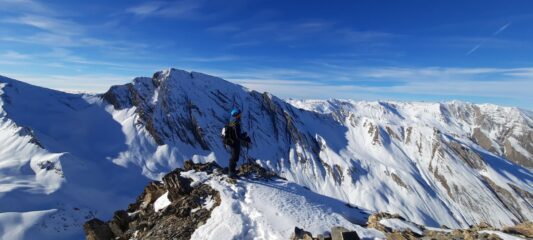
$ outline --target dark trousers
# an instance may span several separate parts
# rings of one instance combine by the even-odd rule
[[[239,160],[240,152],[240,148],[241,148],[240,144],[236,144],[232,146],[231,147],[231,156],[229,160],[229,163],[228,176],[232,176],[236,175],[236,167]]]

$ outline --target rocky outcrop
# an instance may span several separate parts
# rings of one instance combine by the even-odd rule
[[[240,176],[249,178],[262,179],[266,180],[274,178],[279,178],[279,176],[275,173],[262,167],[258,164],[253,162],[249,162],[240,166],[237,172],[237,175]]]
[[[190,179],[181,177],[180,172],[181,174],[181,169],[178,168],[167,174],[163,177],[163,180],[165,187],[168,191],[168,197],[171,202],[177,200],[182,196],[188,194],[192,191],[192,189],[190,185],[191,184],[191,180]]]
[[[222,167],[215,162],[201,163],[194,163],[193,161],[189,160],[188,160],[184,162],[184,166],[183,167],[184,171],[188,171],[193,170],[198,171],[205,172],[209,174],[213,173],[213,172],[222,170]]]
[[[394,218],[402,220],[406,220],[398,214],[392,214],[384,212],[379,212],[371,215],[370,216],[367,221],[367,227],[376,229],[385,232],[390,232],[391,230],[379,222],[383,219],[390,219]]]
[[[180,173],[184,170],[178,168],[163,177],[163,183],[159,182],[152,182],[147,185],[141,195],[137,198],[136,202],[129,205],[127,211],[121,210],[116,212],[110,221],[104,222],[98,219],[93,219],[85,223],[84,228],[87,238],[96,240],[111,239],[190,239],[195,229],[204,224],[210,216],[211,212],[216,206],[220,205],[220,197],[218,192],[205,184],[199,184],[192,187],[190,179],[182,177]],[[155,211],[154,207],[154,203],[158,198],[163,197],[164,192],[168,192],[169,205],[159,211]],[[209,169],[216,165],[210,164],[195,164],[189,161],[186,165],[188,169]],[[204,205],[208,198],[215,203],[207,209]]]
[[[292,235],[290,239],[293,240],[358,240],[360,239],[356,231],[351,231],[343,227],[339,226],[331,228],[331,234],[329,237],[328,235],[324,236],[325,235],[320,234],[315,237],[309,232],[297,227],[296,226],[294,232]]]
[[[300,228],[296,227],[295,227],[293,235],[291,236],[291,240],[312,240],[314,239],[311,233],[304,230]]]
[[[509,191],[493,182],[490,178],[483,176],[484,182],[487,186],[493,193],[504,205],[511,213],[515,215],[517,219],[518,219],[522,222],[528,220],[524,215],[523,216],[522,210],[517,201]]]
[[[533,239],[533,222],[529,221],[527,221],[527,222],[519,224],[515,226],[511,227],[507,227],[503,228],[503,232],[510,234],[518,235],[521,236],[525,237],[529,239]]]
[[[475,152],[455,141],[453,141],[448,144],[451,149],[466,163],[472,168],[474,169],[481,170],[486,170],[486,167],[483,159],[477,154]]]
[[[331,239],[334,240],[358,240],[360,239],[356,232],[355,231],[351,231],[343,227],[333,227],[331,233]]]
[[[474,123],[478,126],[472,130],[472,138],[476,143],[492,153],[502,156],[511,161],[526,168],[533,168],[533,145],[530,143],[533,142],[533,125],[531,118],[517,109],[505,109],[498,107],[501,112],[493,112],[490,114],[483,112],[481,108],[473,105],[474,119]],[[495,119],[505,119],[503,121]]]
[[[227,171],[214,162],[204,163],[195,163],[188,159],[184,164],[183,169],[178,168],[168,173],[162,178],[163,182],[154,181],[149,183],[138,197],[134,203],[130,204],[126,211],[122,210],[117,211],[109,222],[104,222],[95,218],[85,223],[84,228],[87,238],[92,240],[115,239],[189,239],[196,229],[208,220],[212,210],[221,203],[220,194],[208,185],[200,183],[191,185],[192,180],[181,176],[181,172],[193,170],[205,172],[209,174],[219,174]],[[240,166],[237,172],[238,176],[249,178],[267,180],[279,177],[274,173],[253,162],[249,162]],[[159,211],[155,211],[154,204],[159,199],[166,196],[171,203]],[[214,203],[207,207],[207,199]]]
[[[371,215],[368,219],[366,227],[375,229],[384,233],[386,239],[393,240],[437,239],[442,240],[448,239],[459,240],[472,240],[476,239],[495,240],[501,239],[499,235],[491,232],[489,233],[484,231],[501,232],[528,239],[533,237],[533,223],[527,222],[511,227],[505,227],[503,230],[495,228],[488,224],[483,222],[469,227],[465,229],[448,229],[445,225],[440,228],[427,229],[423,226],[408,221],[399,215],[383,212],[379,212]],[[306,240],[356,240],[360,239],[357,232],[349,230],[341,226],[337,226],[332,228],[330,232],[324,235],[320,234],[314,237],[311,233],[297,227],[292,235],[291,240],[301,239]],[[395,219],[399,221],[413,226],[414,231],[410,228],[400,229],[391,229],[380,222],[386,219]]]
[[[150,182],[145,188],[141,195],[140,196],[139,195],[135,203],[130,204],[128,208],[128,212],[133,212],[137,210],[138,209],[144,209],[153,207],[153,204],[156,200],[158,198],[165,193],[166,190],[164,186],[158,182]]]
[[[533,160],[527,156],[525,156],[523,152],[518,150],[517,148],[521,148],[531,155],[533,152],[533,147],[531,144],[533,141],[533,132],[530,133],[531,136],[526,135],[519,137],[520,140],[513,138],[509,138],[504,141],[503,144],[505,156],[507,159],[511,160],[517,164],[529,168],[533,168]],[[515,145],[511,142],[513,141],[516,142]],[[522,144],[519,143],[526,143]]]
[[[86,239],[89,240],[105,240],[112,239],[114,236],[108,224],[105,223],[100,220],[95,218],[85,223],[83,227],[86,234]]]

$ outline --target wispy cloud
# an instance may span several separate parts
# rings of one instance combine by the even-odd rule
[[[533,87],[533,68],[487,68],[423,67],[416,68],[364,67],[348,67],[335,65],[331,67],[322,66],[313,70],[277,68],[243,69],[236,71],[205,69],[203,71],[242,85],[250,89],[262,92],[266,91],[283,98],[320,99],[338,98],[362,100],[416,100],[422,98],[436,101],[469,98],[495,99],[505,99],[517,102],[522,102],[522,107],[532,109],[531,104],[526,104],[533,101],[530,91]]]
[[[36,85],[63,91],[72,92],[102,93],[108,90],[111,85],[123,84],[132,80],[134,76],[105,74],[83,74],[61,75],[41,75],[31,74],[9,73],[2,73],[2,75],[19,80],[21,80]]]
[[[502,26],[496,31],[492,33],[491,37],[484,38],[481,42],[476,45],[466,53],[467,56],[470,55],[476,51],[488,41],[492,38],[496,37],[499,34],[505,30],[509,27],[511,23],[507,23]]]
[[[64,9],[56,9],[37,1],[27,0],[0,0],[0,13],[5,12],[9,14],[0,15],[0,23],[5,25],[3,33],[0,37],[0,42],[8,42],[31,46],[29,49],[33,49],[45,47],[51,50],[76,48],[77,52],[81,49],[91,49],[91,52],[99,52],[102,54],[97,58],[104,59],[107,57],[123,56],[133,56],[138,58],[149,45],[128,40],[106,39],[94,33],[102,29],[95,25],[89,25],[78,20],[65,15],[68,11]],[[76,58],[71,56],[67,57],[63,56],[57,58],[56,62],[59,67],[60,63],[70,62],[80,65],[101,65],[119,67],[119,65],[128,65],[127,63],[114,61],[92,60],[80,57]],[[45,58],[42,53],[34,54],[33,50],[28,50],[21,53],[26,55],[29,64],[34,64],[36,60]]]
[[[9,18],[3,19],[2,22],[16,24],[25,25],[37,28],[45,31],[69,36],[74,35],[80,35],[84,33],[85,29],[83,26],[72,21],[59,19],[54,17],[41,16],[37,15],[24,15],[19,17]]]
[[[0,12],[13,12],[18,13],[23,12],[38,13],[49,14],[53,14],[56,12],[45,6],[39,2],[31,0],[0,0]]]
[[[125,12],[141,17],[148,17],[152,16],[174,18],[195,19],[205,15],[201,11],[204,1],[202,0],[181,0],[179,1],[151,1],[143,3],[139,5],[128,8]]]
[[[242,58],[237,56],[231,55],[221,55],[221,56],[201,57],[202,56],[194,57],[184,57],[180,58],[181,61],[192,62],[223,62],[241,60]]]
[[[26,54],[24,54],[14,51],[9,50],[1,54],[0,55],[0,59],[15,60],[21,60],[28,59],[30,56]]]
[[[233,48],[251,46],[267,43],[271,44],[276,43],[288,44],[297,43],[297,46],[302,47],[318,44],[367,44],[364,46],[378,46],[400,35],[388,32],[374,31],[366,31],[349,28],[335,22],[321,19],[311,19],[295,21],[282,20],[258,18],[255,16],[244,21],[231,22],[227,22],[211,26],[205,29],[208,32],[226,37],[232,42],[226,47]],[[313,38],[313,42],[308,40]]]

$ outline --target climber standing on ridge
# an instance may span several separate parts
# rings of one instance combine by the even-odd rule
[[[228,176],[233,179],[237,178],[236,173],[236,166],[239,160],[241,145],[248,147],[250,143],[250,139],[247,135],[247,133],[241,131],[241,112],[238,108],[233,108],[230,113],[231,115],[231,119],[229,123],[223,128],[222,133],[223,142],[226,147],[230,147],[231,151],[231,156],[229,162]]]

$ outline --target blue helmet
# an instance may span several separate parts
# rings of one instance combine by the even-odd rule
[[[241,114],[241,111],[239,109],[235,108],[233,108],[230,113],[232,117],[239,116],[237,115]]]

